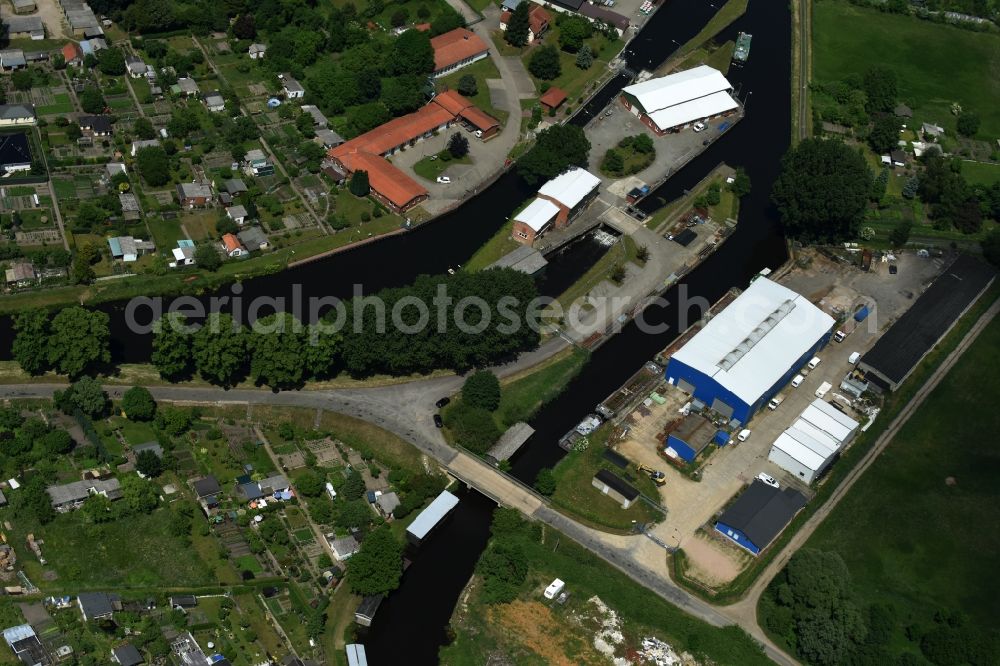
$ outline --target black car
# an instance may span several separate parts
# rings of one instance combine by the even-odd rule
[[[435,404],[438,409],[439,407],[439,409],[444,407],[450,403],[450,398],[446,397],[442,397],[444,398],[439,399]]]
[[[443,426],[443,422],[440,414],[435,413],[433,416],[434,423],[437,428],[442,428]]]

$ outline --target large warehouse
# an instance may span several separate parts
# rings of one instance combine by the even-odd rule
[[[622,104],[658,135],[682,128],[699,120],[705,120],[730,113],[738,108],[740,104],[729,94],[733,86],[720,71],[704,65],[674,74],[652,79],[625,87],[621,94]]]
[[[773,444],[769,454],[768,459],[806,483],[812,483],[829,465],[846,442],[853,436],[859,424],[828,403],[818,398],[812,402],[793,424],[782,433]]]
[[[799,294],[766,278],[758,278],[726,308],[712,319],[670,358],[665,375],[668,382],[693,396],[717,413],[744,424],[783,387],[803,364],[828,341],[835,321]]]

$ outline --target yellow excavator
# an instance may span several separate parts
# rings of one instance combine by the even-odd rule
[[[648,474],[657,486],[664,486],[666,482],[665,474],[661,471],[656,470],[650,467],[640,463],[637,467],[638,472]]]

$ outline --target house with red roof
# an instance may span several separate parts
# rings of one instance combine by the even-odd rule
[[[488,56],[489,50],[487,44],[477,35],[465,28],[458,28],[430,39],[434,52],[435,63],[433,77],[439,77],[445,75]]]
[[[529,21],[528,44],[533,43],[536,39],[540,39],[547,31],[552,18],[550,13],[541,6],[533,3],[529,7]],[[508,23],[512,15],[511,10],[505,10],[501,13],[500,22],[500,29],[506,32]]]
[[[223,248],[229,257],[239,257],[248,253],[237,237],[237,236],[231,233],[227,233],[222,238],[222,242]]]
[[[76,43],[70,42],[62,47],[61,52],[65,60],[66,65],[78,65],[82,63],[82,53],[79,47]]]
[[[552,86],[539,99],[539,103],[549,111],[553,111],[563,104],[567,98],[566,94],[562,89]]]

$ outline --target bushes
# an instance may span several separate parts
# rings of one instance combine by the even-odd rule
[[[499,438],[501,433],[490,412],[480,407],[475,407],[461,402],[448,413],[447,425],[460,445],[476,453],[485,453]]]
[[[463,385],[461,392],[463,402],[472,407],[481,408],[491,412],[495,411],[499,406],[501,394],[499,379],[491,372],[486,370],[480,370],[468,376]]]

